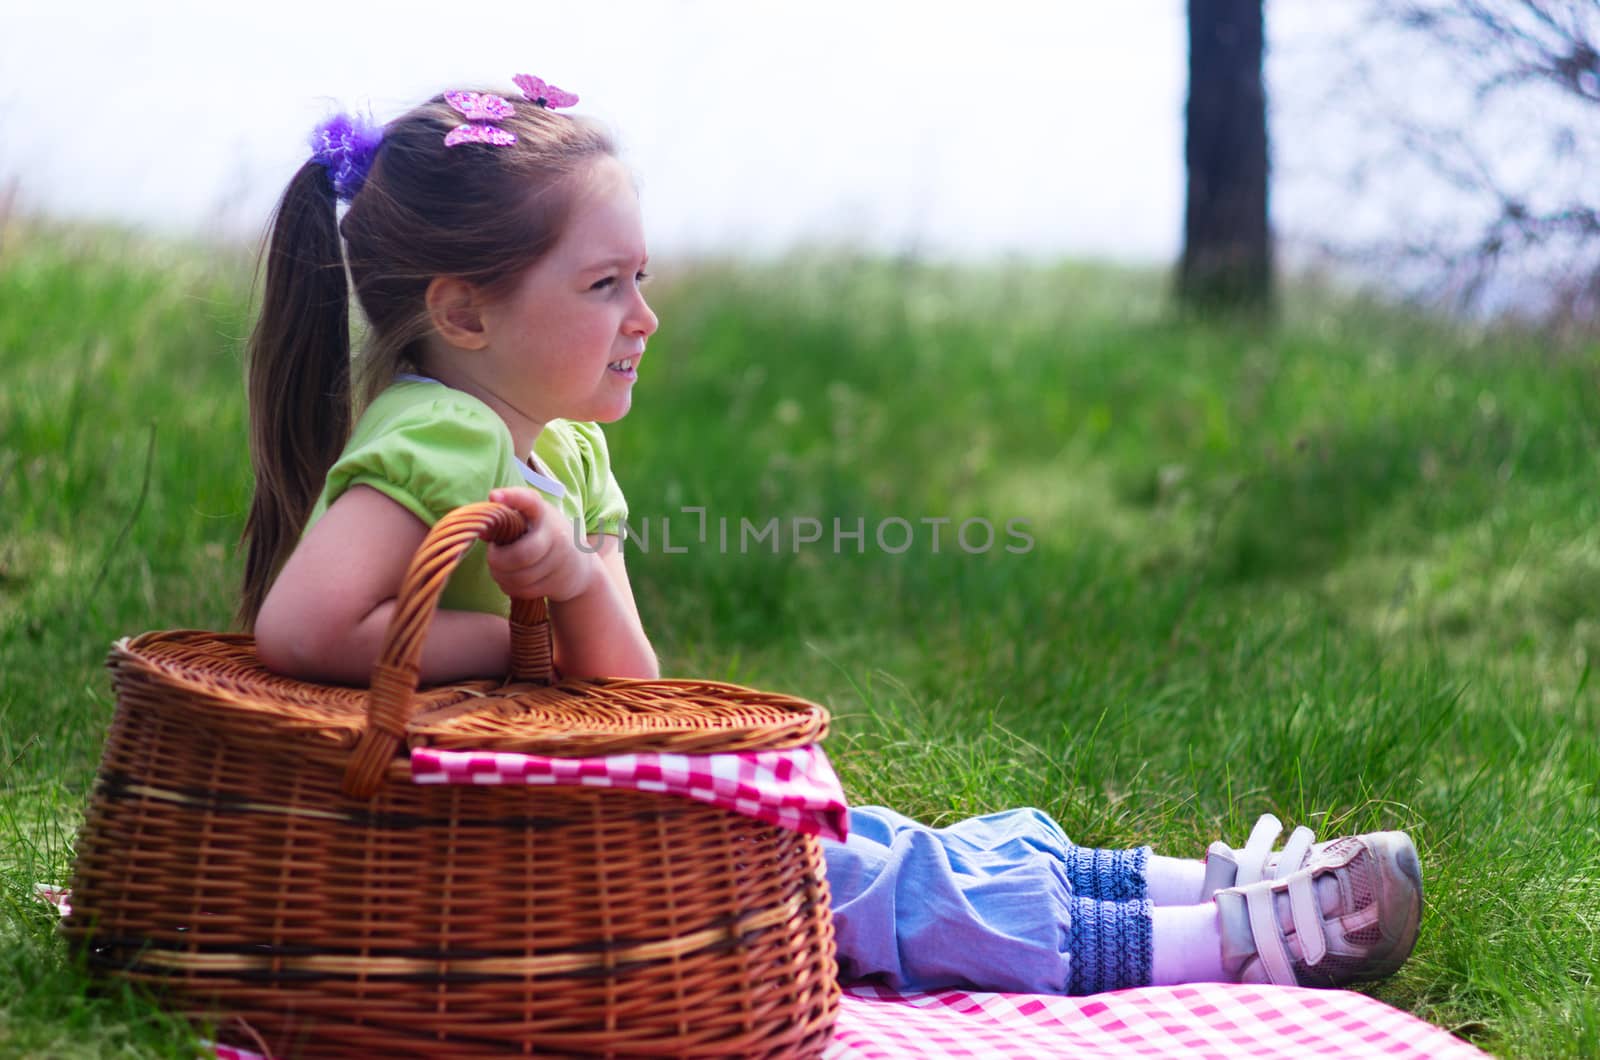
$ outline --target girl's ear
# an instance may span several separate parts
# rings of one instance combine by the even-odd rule
[[[459,349],[480,350],[486,346],[488,340],[481,311],[482,305],[473,286],[460,278],[440,276],[431,279],[425,293],[425,303],[430,321],[435,331],[449,344]]]

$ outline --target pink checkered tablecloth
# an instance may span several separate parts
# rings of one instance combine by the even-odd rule
[[[847,806],[841,785],[820,745],[810,745],[786,750],[707,754],[637,753],[581,758],[558,758],[507,752],[453,751],[419,747],[411,752],[412,781],[419,784],[530,785],[574,785],[621,788],[686,797],[808,834],[843,840],[847,833]]]
[[[1464,1060],[1486,1056],[1476,1048],[1423,1021],[1355,992],[1283,987],[1197,984],[1183,987],[1147,987],[1078,998],[955,991],[901,995],[871,987],[853,987],[843,996],[834,1038],[824,1053],[824,1060],[1096,1060],[1142,1056],[1170,1060],[1221,1060],[1323,1057],[1345,1060]],[[217,1060],[268,1060],[254,1052],[217,1045]]]
[[[1357,992],[1289,987],[1202,983],[1171,987],[1144,987],[1082,997],[954,991],[902,995],[879,987],[847,987],[827,1060],[1035,1060],[1060,1056],[1083,1060],[1137,1056],[1193,1060],[1236,1060],[1241,1057],[1403,1058],[1449,1060],[1484,1057],[1478,1049],[1415,1017]]]

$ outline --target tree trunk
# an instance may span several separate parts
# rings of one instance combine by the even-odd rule
[[[1264,35],[1262,0],[1188,0],[1190,81],[1186,138],[1187,191],[1184,246],[1180,264],[1178,291],[1183,302],[1202,309],[1266,308],[1272,300],[1272,253],[1268,214],[1268,165],[1265,92],[1262,73]]]

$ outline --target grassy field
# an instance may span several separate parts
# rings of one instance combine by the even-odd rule
[[[851,794],[935,821],[1027,803],[1050,810],[1077,841],[1197,856],[1215,837],[1239,843],[1262,811],[1327,832],[1410,828],[1422,853],[1429,901],[1415,958],[1372,993],[1505,1056],[1600,1056],[1600,691],[1590,677],[1600,640],[1600,349],[1551,350],[1530,337],[1464,333],[1372,305],[1297,294],[1276,327],[1181,322],[1168,313],[1159,276],[1081,266],[962,269],[836,256],[662,270],[654,298],[664,323],[643,365],[632,416],[607,431],[636,526],[652,531],[629,555],[640,606],[669,673],[718,677],[798,693],[830,705],[838,721],[829,748]],[[191,1038],[137,996],[90,994],[31,893],[34,881],[67,882],[73,837],[112,704],[100,662],[114,637],[151,628],[226,627],[238,565],[234,549],[250,489],[240,379],[251,261],[241,253],[12,224],[0,249],[0,1056],[193,1056]],[[775,518],[786,536],[739,550],[739,526]],[[792,547],[795,520],[817,519],[822,540]]]

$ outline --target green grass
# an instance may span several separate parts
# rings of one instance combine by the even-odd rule
[[[1506,1056],[1600,1055],[1600,696],[1589,676],[1600,645],[1600,350],[1544,348],[1534,337],[1460,332],[1406,313],[1310,293],[1295,295],[1277,326],[1179,321],[1168,314],[1159,276],[1083,266],[968,269],[800,255],[778,265],[664,268],[654,297],[664,323],[644,363],[633,415],[607,431],[634,519],[657,533],[629,556],[639,602],[667,670],[787,690],[828,703],[837,719],[830,750],[851,794],[936,821],[1027,803],[1050,810],[1077,841],[1197,856],[1216,837],[1239,842],[1264,810],[1324,832],[1407,827],[1422,849],[1429,901],[1415,958],[1372,993]],[[73,835],[112,705],[100,663],[113,637],[150,628],[226,626],[238,564],[233,549],[249,494],[238,350],[248,325],[248,256],[89,232],[13,226],[0,252],[0,950],[0,1055],[193,1055],[185,1031],[133,996],[91,993],[30,894],[33,881],[67,882]],[[717,549],[715,520],[819,518],[825,538],[798,551]],[[995,549],[969,555],[951,541],[954,524],[981,516],[1003,529]],[[880,551],[871,529],[897,515],[918,529],[908,552]],[[868,526],[865,553],[832,551],[832,518]],[[1025,519],[1034,547],[1007,554],[1003,525]],[[952,518],[936,556],[921,518]],[[689,505],[707,508],[712,540],[699,545]],[[659,548],[661,520],[687,553]]]

